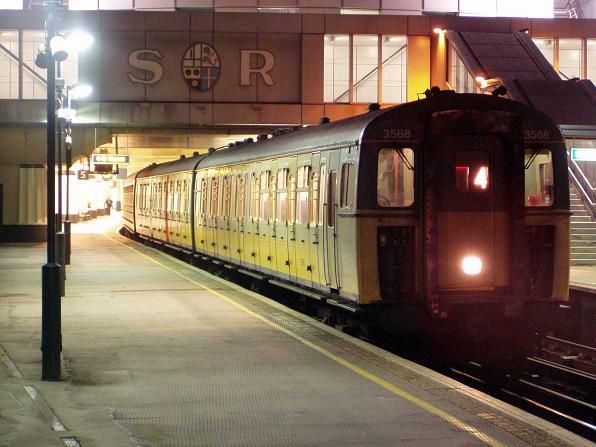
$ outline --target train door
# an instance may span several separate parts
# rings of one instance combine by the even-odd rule
[[[208,205],[209,207],[208,196],[209,186],[207,174],[203,171],[198,173],[196,179],[196,189],[195,198],[196,202],[195,207],[195,225],[196,229],[195,236],[195,245],[198,250],[204,253],[208,252],[206,237],[207,239],[208,221]]]
[[[257,239],[258,247],[259,264],[263,272],[270,273],[275,270],[274,255],[275,248],[272,242],[274,233],[272,222],[272,203],[274,199],[273,192],[275,177],[271,162],[260,163],[259,188],[259,204],[258,235]]]
[[[216,247],[217,239],[216,235],[217,225],[217,217],[219,209],[220,185],[220,180],[217,171],[210,171],[208,180],[209,190],[209,210],[207,222],[208,222],[206,234],[206,240],[208,254],[215,255],[216,253]]]
[[[159,238],[159,220],[161,212],[161,183],[158,178],[151,178],[152,202],[150,224],[150,236],[153,238]]]
[[[217,220],[217,231],[216,251],[221,258],[228,259],[230,258],[230,222],[231,200],[231,176],[228,169],[222,169],[220,172],[220,183],[221,187],[219,212]]]
[[[239,246],[238,217],[238,186],[239,172],[233,169],[230,173],[230,209],[228,221],[229,243],[229,255],[231,260],[238,263],[240,258]]]
[[[318,159],[319,184],[318,195],[317,225],[311,236],[311,252],[313,261],[315,264],[312,268],[312,273],[313,283],[317,283],[324,287],[328,287],[329,284],[327,272],[327,265],[325,252],[326,248],[325,243],[326,219],[325,215],[326,211],[328,173],[328,164],[329,160],[327,152],[323,152],[317,156],[313,156],[313,168],[314,168],[315,159]]]
[[[503,170],[504,163],[495,161],[503,153],[499,140],[493,135],[443,135],[431,137],[431,146],[427,147],[425,172],[426,178],[425,194],[426,198],[427,265],[435,265],[436,269],[431,274],[427,286],[438,291],[494,290],[496,282],[507,283],[508,270],[498,268],[497,263],[507,262],[509,246],[507,202],[507,182]],[[496,248],[497,240],[499,245],[498,254]]]
[[[251,179],[250,172],[243,166],[238,173],[238,201],[237,205],[238,215],[238,248],[239,260],[242,265],[251,260],[250,251],[247,252],[247,240],[246,236],[247,222],[250,217],[250,181]]]
[[[246,178],[247,190],[247,213],[245,221],[244,236],[244,262],[250,267],[259,270],[258,240],[259,232],[259,190],[260,172],[258,163],[254,163],[248,167]]]
[[[298,157],[295,177],[292,179],[293,201],[295,244],[295,260],[297,265],[297,269],[296,273],[301,283],[311,286],[312,282],[310,255],[309,218],[309,199],[310,191],[309,187],[310,177],[312,170],[311,161],[311,154],[306,154]]]
[[[290,258],[288,252],[288,236],[289,232],[288,227],[288,195],[289,163],[289,159],[283,159],[278,161],[277,170],[275,174],[275,199],[272,219],[273,225],[273,238],[272,243],[274,244],[276,265],[276,269],[279,275],[285,278],[290,278]]]
[[[193,247],[192,239],[193,235],[193,227],[192,229],[193,221],[191,218],[192,207],[191,206],[191,199],[192,177],[192,172],[187,172],[184,177],[183,186],[183,215],[183,241],[185,246],[189,248]]]
[[[286,235],[287,257],[289,264],[289,275],[291,280],[294,281],[299,282],[299,265],[297,262],[297,229],[295,217],[296,189],[296,181],[297,157],[290,157],[287,162],[288,173],[287,174],[287,222]]]
[[[326,199],[324,207],[324,228],[323,232],[324,246],[324,253],[326,264],[326,275],[329,287],[332,289],[339,289],[340,286],[337,273],[337,249],[336,238],[338,199],[337,195],[338,187],[337,177],[338,178],[339,159],[340,151],[330,151],[328,159],[326,190]]]

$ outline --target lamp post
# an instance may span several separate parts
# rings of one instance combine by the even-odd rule
[[[56,34],[56,4],[62,0],[47,0],[46,37],[47,81],[47,263],[42,266],[42,337],[41,341],[42,361],[42,380],[59,381],[61,377],[61,362],[60,355],[62,348],[61,323],[61,308],[60,265],[56,263],[56,235],[55,212],[55,154],[56,132],[55,124],[56,120],[55,87],[55,60],[50,43]]]
[[[56,63],[65,60],[68,55],[66,42],[63,36],[57,34],[57,7],[63,5],[63,0],[45,0],[46,14],[46,40],[44,50],[37,55],[35,63],[39,68],[47,68],[47,263],[42,266],[42,333],[41,340],[42,362],[42,380],[56,381],[61,379],[61,362],[60,355],[62,348],[61,319],[61,265],[57,262],[56,249],[56,232],[57,228],[55,208],[56,150]],[[86,43],[93,42],[88,39]],[[62,98],[62,89],[60,94]]]

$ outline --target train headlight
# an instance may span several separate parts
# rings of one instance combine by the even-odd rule
[[[462,266],[463,272],[467,275],[478,275],[482,270],[482,262],[479,257],[472,256],[468,256],[463,259]]]

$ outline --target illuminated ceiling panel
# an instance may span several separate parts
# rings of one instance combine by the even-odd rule
[[[98,0],[69,0],[68,5],[69,10],[97,10],[98,8]]]
[[[23,0],[4,0],[0,1],[0,10],[3,9],[12,9],[19,10],[23,9]]]
[[[497,0],[497,16],[504,17],[520,17],[543,18],[554,18],[554,0],[526,0],[522,1],[518,0]]]

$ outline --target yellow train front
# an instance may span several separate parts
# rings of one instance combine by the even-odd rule
[[[126,192],[134,188],[134,204],[126,204],[128,231],[148,239],[157,240],[258,277],[303,290],[306,295],[323,297],[335,305],[362,310],[379,324],[403,332],[454,334],[486,340],[511,332],[510,322],[521,322],[532,329],[547,327],[557,304],[567,300],[569,268],[569,199],[565,144],[557,127],[544,115],[522,104],[493,96],[440,92],[426,99],[335,122],[280,132],[270,138],[263,136],[208,154],[146,168],[128,180]]]

